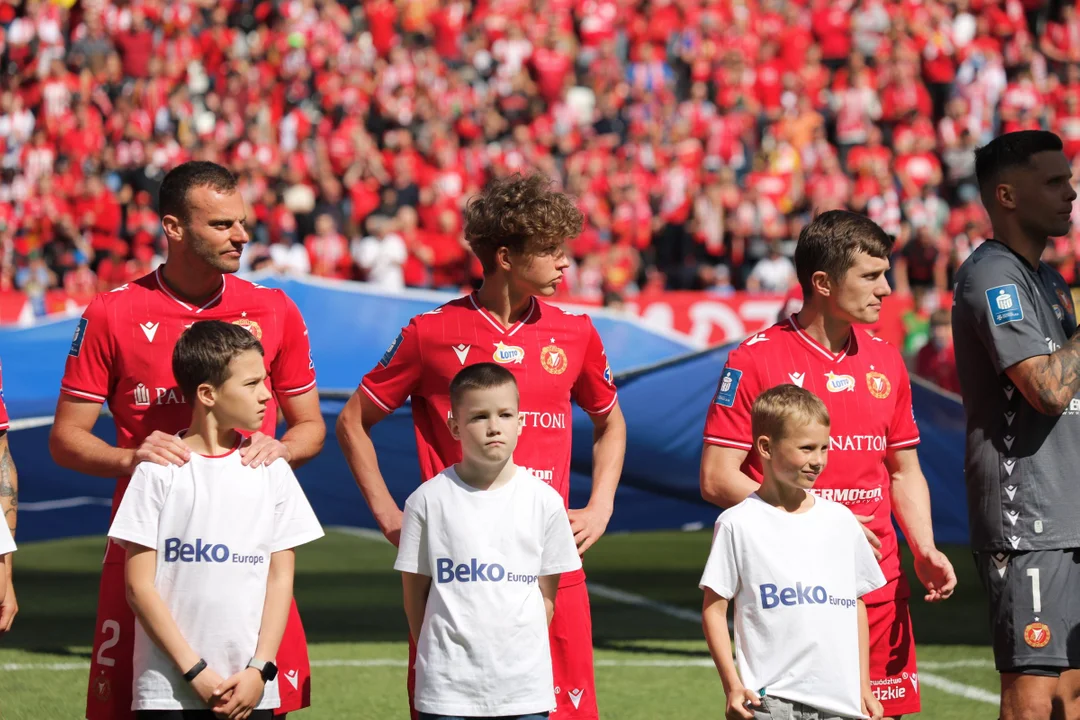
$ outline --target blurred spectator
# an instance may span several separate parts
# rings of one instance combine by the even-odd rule
[[[953,344],[950,312],[946,309],[938,309],[931,315],[929,340],[918,352],[915,363],[916,374],[953,393],[959,393],[960,389]]]
[[[753,292],[771,293],[775,294],[785,292],[797,281],[794,263],[787,257],[781,253],[779,243],[774,242],[770,245],[768,255],[757,262],[747,280],[747,289]]]
[[[333,217],[329,214],[319,214],[315,222],[315,233],[306,237],[304,243],[309,258],[311,273],[317,276],[340,279],[350,279],[352,272],[351,260],[348,243],[345,237],[338,232]]]
[[[352,246],[352,256],[367,282],[381,289],[388,290],[402,290],[405,286],[403,268],[408,257],[408,253],[405,242],[396,231],[394,220],[381,216],[371,216],[367,222],[370,234],[362,239],[354,240]]]

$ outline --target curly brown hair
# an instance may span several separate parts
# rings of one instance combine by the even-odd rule
[[[470,200],[465,211],[465,238],[483,265],[485,274],[494,271],[496,251],[503,246],[513,253],[528,256],[538,256],[558,251],[566,241],[577,237],[582,231],[583,215],[567,195],[553,188],[551,180],[540,174],[525,176],[516,174],[507,178],[494,181],[481,193]]]

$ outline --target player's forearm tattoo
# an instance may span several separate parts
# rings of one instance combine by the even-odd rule
[[[5,439],[0,444],[0,506],[3,510],[4,519],[7,523],[13,537],[16,531],[18,500],[18,488],[16,471],[14,463],[10,453],[9,446]]]
[[[1061,348],[1048,356],[1046,363],[1035,372],[1031,378],[1036,397],[1029,399],[1040,413],[1051,415],[1059,414],[1068,408],[1070,402],[1080,389],[1080,333]]]

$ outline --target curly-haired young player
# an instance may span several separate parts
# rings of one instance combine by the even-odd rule
[[[450,381],[464,365],[491,361],[510,369],[520,386],[523,429],[515,460],[559,491],[568,506],[571,435],[571,399],[588,412],[594,424],[593,492],[587,507],[568,511],[580,554],[585,552],[606,531],[625,452],[625,424],[600,338],[587,316],[569,314],[536,298],[552,296],[569,264],[562,247],[581,232],[582,216],[569,197],[553,189],[547,179],[536,175],[499,180],[470,202],[465,215],[465,236],[484,267],[484,282],[479,291],[412,319],[390,346],[380,363],[366,375],[338,419],[337,436],[363,495],[386,537],[398,545],[403,513],[381,477],[370,429],[410,397],[423,481],[461,460],[460,446],[448,429]],[[559,717],[565,720],[591,720],[598,717],[594,686],[590,609],[583,571],[562,574],[555,616],[549,628]],[[414,677],[410,662],[410,700]]]

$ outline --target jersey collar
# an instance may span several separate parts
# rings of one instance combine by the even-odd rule
[[[832,363],[837,363],[844,359],[853,349],[855,341],[855,333],[853,327],[849,332],[848,342],[840,353],[834,353],[823,346],[807,334],[804,330],[798,323],[795,314],[789,317],[788,322],[794,331],[798,339],[809,349],[815,354]]]
[[[196,307],[182,300],[171,291],[163,279],[161,271],[161,266],[159,266],[154,273],[157,284],[160,290],[167,296],[190,312],[199,313],[217,303],[223,296],[227,282],[226,275],[222,275],[222,284],[220,289],[213,297],[200,307]]]
[[[530,298],[530,305],[528,310],[522,318],[522,319],[509,328],[504,327],[495,317],[492,313],[478,303],[475,292],[468,296],[469,300],[474,308],[500,333],[508,337],[513,335],[530,320],[537,308],[537,302],[535,297]]]

